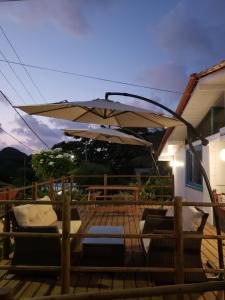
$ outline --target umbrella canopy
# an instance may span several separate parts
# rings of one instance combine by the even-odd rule
[[[104,99],[98,99],[90,101],[69,102],[65,101],[60,103],[54,103],[38,105],[34,105],[18,106],[16,107],[31,115],[36,115],[70,120],[75,122],[99,124],[102,125],[110,125],[122,127],[134,127],[157,128],[162,128],[173,127],[178,125],[182,125],[182,123],[170,117],[141,108],[123,104],[122,103]]]
[[[150,142],[134,137],[136,136],[126,134],[122,132],[116,130],[105,128],[100,128],[94,129],[91,128],[87,129],[68,129],[64,130],[65,135],[69,136],[78,137],[82,137],[91,139],[104,141],[114,143],[145,146],[150,147],[152,144]]]

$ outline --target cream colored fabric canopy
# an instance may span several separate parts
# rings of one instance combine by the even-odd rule
[[[127,144],[132,145],[137,145],[149,147],[152,145],[150,142],[134,137],[136,136],[126,134],[122,132],[113,129],[103,128],[98,128],[96,129],[92,128],[89,128],[85,129],[68,129],[64,130],[65,135],[75,137],[82,137],[97,140],[105,141],[111,143]]]
[[[170,117],[138,107],[127,105],[109,100],[101,99],[91,100],[93,101],[66,102],[66,101],[59,103],[19,106],[16,107],[31,115],[36,115],[56,118],[74,121],[74,122],[89,123],[104,125],[111,125],[121,127],[131,127],[154,128],[164,128],[177,126],[183,124],[181,122]]]

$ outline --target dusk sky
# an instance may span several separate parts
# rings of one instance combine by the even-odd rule
[[[0,24],[23,62],[32,65],[40,66],[123,82],[182,92],[191,73],[198,72],[225,59],[225,0],[115,0],[44,0],[0,1]],[[43,96],[42,98],[21,65],[11,65],[17,76],[12,71],[8,63],[0,62],[0,89],[11,101],[13,105],[19,105],[61,101],[66,99],[70,101],[81,101],[104,97],[105,92],[124,92],[133,93],[158,100],[175,109],[182,94],[163,92],[146,88],[130,86],[31,68],[27,68],[35,84]],[[44,146],[25,126],[12,109],[5,101],[1,98],[1,124],[2,128],[32,148],[41,150]],[[49,146],[66,139],[60,129],[66,127],[82,127],[78,124],[39,117],[33,117],[23,114],[26,120]],[[12,50],[2,31],[0,29],[0,59],[19,62]],[[20,145],[4,133],[0,133],[1,147],[12,146],[28,153],[32,151]],[[147,106],[135,100],[114,98],[130,105]]]

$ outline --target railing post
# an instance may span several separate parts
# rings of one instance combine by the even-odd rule
[[[61,275],[62,279],[61,292],[63,294],[69,293],[70,289],[70,235],[69,237],[70,231],[70,218],[71,214],[70,209],[70,201],[69,197],[65,194],[65,177],[62,177],[62,199],[63,203],[62,204],[63,208],[62,221],[63,219],[62,230],[62,260],[61,264],[62,270]]]
[[[38,198],[37,193],[37,186],[38,188],[37,182],[33,182],[32,185],[32,200],[37,200],[37,196]]]
[[[172,192],[171,190],[172,199],[174,199],[175,193],[174,177],[174,174],[172,174],[171,179],[171,188]]]
[[[70,177],[70,201],[72,201],[73,185],[73,181],[74,181],[72,174]]]
[[[107,180],[108,182],[107,174],[104,174],[104,187],[107,187]],[[107,194],[107,189],[104,188],[104,200],[107,198],[105,197]]]
[[[3,245],[3,258],[5,259],[9,259],[10,249],[10,237],[5,237]],[[10,220],[8,212],[8,210],[11,208],[9,204],[5,205],[5,214],[4,231],[6,232],[10,232]],[[10,189],[8,188],[7,187],[5,195],[5,200],[10,200]]]
[[[182,203],[182,197],[175,197],[174,200],[174,230],[176,238],[175,241],[175,282],[176,284],[180,284],[184,283],[184,267],[183,246],[183,224]],[[183,297],[181,298],[178,299],[183,299]],[[179,297],[183,296],[179,295]]]
[[[49,180],[49,197],[51,200],[52,201],[56,200],[55,199],[54,184],[54,180],[55,179],[51,178]]]

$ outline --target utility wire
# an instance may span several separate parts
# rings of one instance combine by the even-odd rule
[[[8,61],[7,60],[7,59],[5,55],[0,48],[0,53],[4,59],[8,64],[10,68],[14,74],[17,79],[23,87],[29,96],[30,97],[37,103],[35,98],[32,95],[25,85],[24,83],[20,78],[14,69],[11,65],[12,64]]]
[[[4,98],[9,104],[15,112],[16,112],[26,125],[39,140],[48,148],[49,148],[49,144],[48,146],[43,140],[33,129],[27,122],[23,117],[16,109],[12,104],[11,102],[5,94],[1,91],[0,92],[0,96],[1,94]]]
[[[17,62],[5,59],[0,59],[0,61],[12,64],[18,65],[22,65],[26,67],[38,69],[59,73],[80,77],[92,79],[102,81],[120,84],[123,85],[130,86],[147,89],[170,93],[177,94],[186,94],[190,95],[190,93],[185,93],[181,91],[177,91],[173,90],[159,88],[142,85],[126,82],[108,79],[106,78],[99,77],[83,74],[67,71],[62,70],[53,68],[35,65],[22,63]]]
[[[0,68],[0,72],[8,84],[13,90],[15,93],[21,100],[24,104],[26,104],[22,97],[16,89],[8,79],[5,75],[1,69]]]
[[[1,127],[0,126],[0,131],[4,132],[6,134],[19,143],[25,147],[31,150],[32,151],[34,151],[34,149],[33,149],[29,146],[25,144],[15,137],[6,131]]]
[[[43,101],[47,103],[46,99],[45,98],[37,85],[34,81],[31,75],[23,63],[23,62],[20,57],[18,53],[12,43],[9,39],[2,26],[0,24],[0,29],[5,38],[8,42],[10,46],[20,63],[28,77],[37,91],[40,96],[43,100]]]

